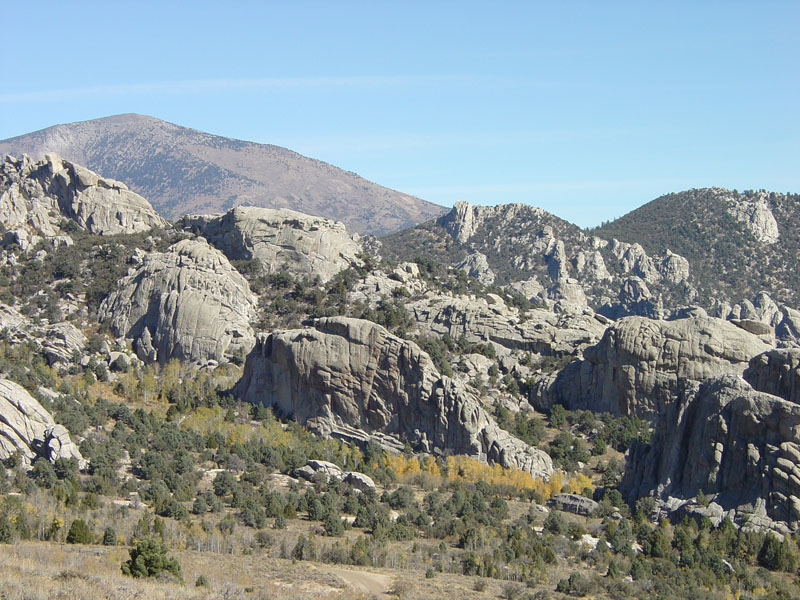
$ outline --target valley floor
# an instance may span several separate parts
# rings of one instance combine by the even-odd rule
[[[75,599],[86,600],[142,598],[149,600],[173,600],[252,599],[261,600],[308,599],[345,600],[367,598],[496,598],[504,593],[504,581],[437,573],[434,579],[425,579],[422,573],[396,569],[366,569],[355,567],[333,566],[321,563],[272,558],[262,554],[236,555],[176,550],[172,552],[182,565],[184,584],[170,578],[134,579],[121,574],[120,564],[128,558],[127,548],[90,545],[72,545],[44,542],[20,542],[15,544],[0,544],[0,599],[11,600]],[[195,583],[202,574],[208,582],[208,586],[195,587]]]

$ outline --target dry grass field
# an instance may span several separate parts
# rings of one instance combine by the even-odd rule
[[[179,582],[168,576],[149,580],[129,578],[121,573],[120,564],[128,558],[127,548],[123,547],[69,545],[46,542],[19,542],[15,544],[0,544],[0,598],[5,600],[118,600],[136,598],[146,600],[263,600],[304,599],[353,600],[377,598],[399,598],[413,600],[428,598],[460,598],[469,599],[496,598],[504,594],[505,582],[441,573],[427,580],[423,573],[407,570],[369,569],[273,558],[265,554],[235,555],[175,550],[170,553],[181,562],[184,582]],[[195,583],[202,574],[209,586],[196,587]]]

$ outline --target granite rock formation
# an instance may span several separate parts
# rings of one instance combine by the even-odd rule
[[[203,241],[186,239],[176,243],[163,253],[151,253],[144,255],[140,266],[118,283],[117,287],[102,303],[99,310],[99,319],[108,321],[114,334],[132,339],[137,354],[142,360],[164,362],[172,358],[195,362],[221,359],[228,354],[248,352],[255,342],[251,322],[255,317],[256,301],[246,281],[231,265],[223,254]]]
[[[292,415],[301,423],[325,435],[345,437],[354,429],[370,435],[374,432],[406,442],[419,451],[470,455],[486,461],[524,470],[535,476],[548,477],[553,468],[549,457],[502,430],[482,407],[474,390],[438,373],[429,356],[415,344],[392,335],[383,328],[369,321],[340,317],[316,319],[308,328],[276,332],[259,336],[254,350],[248,355],[243,376],[236,388],[237,395],[246,401],[273,406],[284,415]]]
[[[608,328],[599,343],[583,351],[584,360],[572,362],[560,372],[540,381],[533,392],[532,401],[538,408],[547,409],[557,402],[571,409],[582,409],[650,419],[667,410],[686,380],[698,382],[722,374],[741,375],[752,357],[768,350],[770,346],[757,336],[725,320],[699,316],[669,321],[660,321],[637,317],[628,317],[621,319]]]
[[[755,389],[781,398],[796,404],[800,404],[800,348],[774,349],[752,358],[747,369],[743,373],[744,379]]]
[[[629,453],[625,476],[621,488],[631,501],[645,495],[655,495],[667,512],[685,511],[693,508],[701,491],[722,516],[730,516],[739,527],[770,528],[785,533],[800,526],[800,405],[755,390],[737,375],[727,375],[685,387],[676,402],[658,415],[651,443],[635,445]]]
[[[181,219],[182,227],[204,237],[231,260],[246,260],[255,259],[260,262],[265,273],[270,274],[285,270],[295,275],[312,277],[319,276],[323,283],[343,269],[362,264],[358,257],[362,250],[357,236],[350,236],[343,223],[320,217],[311,216],[287,209],[280,210],[251,207],[237,207],[220,216],[188,216]]]
[[[29,466],[35,458],[42,456],[53,462],[60,458],[74,458],[78,461],[80,468],[85,468],[86,463],[64,427],[55,423],[52,417],[24,388],[7,379],[0,379],[0,461],[17,452],[25,465]]]
[[[62,219],[68,218],[90,233],[102,235],[143,232],[156,227],[165,227],[169,224],[154,211],[148,201],[128,189],[123,183],[102,177],[87,169],[52,154],[47,154],[41,161],[33,161],[26,156],[18,160],[8,156],[0,164],[0,222],[13,234],[14,240],[29,239],[31,235],[52,238],[58,235]]]

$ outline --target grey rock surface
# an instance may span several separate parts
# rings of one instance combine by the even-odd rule
[[[456,268],[465,271],[468,276],[476,279],[485,285],[490,285],[494,283],[495,279],[495,275],[489,266],[486,256],[482,253],[478,252],[473,252],[467,256],[464,260],[457,264]]]
[[[669,321],[653,320],[640,317],[625,317],[608,328],[599,343],[583,351],[584,360],[572,362],[561,371],[540,381],[532,395],[534,405],[545,410],[557,402],[571,409],[584,409],[649,419],[664,411],[673,401],[687,381],[700,381],[726,373],[741,375],[752,357],[768,350],[769,346],[757,336],[721,319],[705,317],[694,317]]]
[[[122,280],[100,306],[99,319],[108,321],[114,333],[132,340],[138,356],[143,360],[165,362],[172,358],[196,362],[221,359],[230,353],[247,353],[255,342],[251,322],[255,317],[256,301],[245,279],[231,265],[222,253],[201,240],[186,239],[176,243],[163,253],[150,253],[143,257],[141,266]]]
[[[67,431],[64,427],[55,423],[52,417],[24,388],[9,380],[0,378],[0,461],[17,452],[28,467],[36,457],[43,456],[54,463],[58,458],[75,458],[79,463],[80,468],[85,468],[86,464],[77,447],[71,440]]]
[[[59,223],[64,218],[70,219],[91,233],[105,235],[142,232],[157,227],[166,227],[169,223],[156,213],[148,201],[128,189],[123,183],[104,178],[85,168],[65,160],[54,154],[47,154],[41,161],[32,161],[26,156],[18,160],[7,156],[0,164],[0,221],[19,238],[29,233],[60,240]]]
[[[774,349],[754,357],[750,360],[748,368],[743,372],[743,378],[755,389],[779,397],[796,404],[800,404],[800,348]]]
[[[754,389],[737,375],[726,375],[686,388],[672,406],[659,415],[651,443],[635,446],[629,453],[625,477],[621,487],[629,499],[652,494],[674,510],[682,504],[693,501],[701,491],[725,511],[732,511],[736,523],[743,527],[770,528],[780,531],[795,530],[800,524],[800,406]]]
[[[599,508],[599,504],[593,500],[577,494],[562,493],[553,495],[548,502],[551,507],[561,511],[586,516],[590,516]]]
[[[570,312],[559,314],[546,310],[532,309],[522,318],[517,310],[507,306],[499,297],[490,294],[483,298],[457,296],[435,295],[407,304],[406,309],[422,331],[440,335],[449,334],[454,340],[464,336],[469,343],[492,342],[498,346],[510,349],[531,351],[544,355],[563,353],[571,354],[583,347],[596,343],[602,336],[606,326],[590,314]]]
[[[365,491],[372,489],[372,490],[376,489],[376,484],[370,477],[365,474],[357,472],[347,472],[344,479],[345,483],[358,490]]]
[[[183,228],[203,236],[231,260],[259,260],[266,273],[270,274],[285,270],[293,274],[313,277],[318,276],[324,283],[340,271],[362,263],[358,257],[362,250],[357,235],[351,237],[343,223],[321,217],[307,215],[287,209],[272,209],[252,207],[237,207],[220,216],[187,216],[182,218],[180,224]]]
[[[415,344],[392,335],[383,328],[369,321],[340,317],[316,319],[310,327],[259,336],[255,347],[247,358],[243,376],[236,388],[237,395],[247,401],[269,405],[322,433],[336,435],[350,428],[370,435],[374,433],[395,436],[420,451],[465,454],[487,461],[528,471],[535,476],[546,477],[553,471],[551,459],[544,452],[534,449],[502,430],[482,407],[474,390],[438,373],[429,356]]]
[[[12,344],[31,343],[44,353],[50,365],[64,365],[70,363],[74,355],[80,355],[83,351],[87,342],[85,335],[70,322],[62,322],[49,325],[37,325],[13,308],[0,303],[0,331],[5,330],[8,341]]]

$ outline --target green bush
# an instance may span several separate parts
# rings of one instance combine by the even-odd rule
[[[69,544],[87,544],[92,543],[93,538],[93,534],[88,524],[81,519],[75,519],[71,524],[65,541]]]
[[[176,558],[168,556],[166,547],[158,540],[153,538],[145,538],[138,541],[135,547],[129,550],[130,559],[122,563],[121,570],[126,575],[139,578],[152,577],[164,572],[170,573],[178,579],[182,579],[182,569]]]
[[[114,529],[108,526],[104,531],[103,539],[102,544],[106,546],[112,546],[116,545],[116,533]]]

